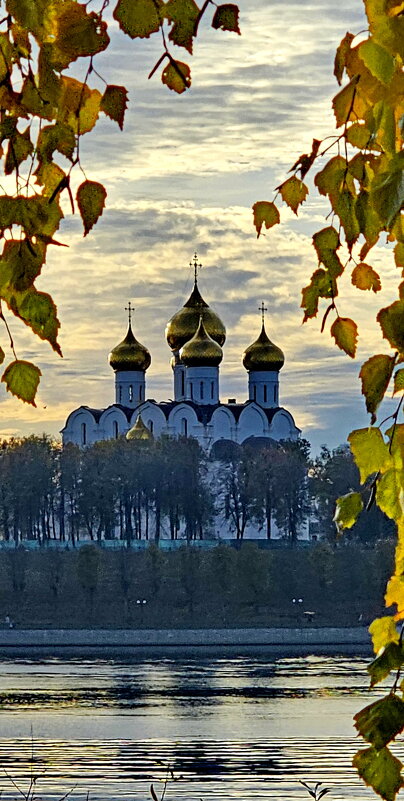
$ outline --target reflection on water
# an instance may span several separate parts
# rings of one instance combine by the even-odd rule
[[[169,767],[175,779],[168,791],[167,801],[212,801],[217,799],[302,798],[306,795],[298,780],[321,781],[332,788],[331,799],[373,798],[357,779],[349,764],[356,747],[351,716],[372,697],[377,697],[377,690],[370,691],[363,658],[317,657],[286,658],[168,659],[129,662],[91,661],[2,662],[0,688],[0,787],[6,800],[18,795],[8,776],[24,789],[32,776],[37,777],[37,794],[42,798],[57,799],[74,787],[73,798],[82,798],[89,790],[91,799],[148,798],[151,781],[158,788]]]

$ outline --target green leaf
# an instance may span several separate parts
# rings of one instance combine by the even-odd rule
[[[319,261],[327,268],[331,277],[335,278],[342,274],[344,268],[336,252],[340,245],[339,235],[335,228],[329,226],[317,232],[313,235],[313,244],[317,253]]]
[[[394,169],[393,164],[391,169],[382,173],[375,178],[371,188],[371,202],[381,221],[386,227],[390,226],[396,216],[400,211],[404,203],[404,173],[401,167]]]
[[[369,358],[362,366],[359,374],[362,382],[362,394],[365,396],[367,412],[372,416],[371,423],[375,423],[377,409],[383,399],[391,378],[395,362],[395,358],[384,354],[378,354]]]
[[[273,202],[263,201],[258,201],[252,206],[253,211],[254,223],[257,233],[257,239],[260,235],[263,224],[267,230],[280,222],[280,217],[278,209]]]
[[[404,391],[404,368],[397,370],[394,376],[394,390],[393,394]]]
[[[351,281],[353,285],[362,290],[373,290],[375,293],[381,290],[381,286],[380,277],[376,271],[368,264],[362,262],[357,264],[352,272]]]
[[[2,294],[9,307],[13,312],[17,316],[39,336],[40,338],[49,342],[54,350],[60,355],[62,355],[60,347],[57,341],[58,330],[60,326],[57,316],[56,307],[50,295],[38,291],[32,286],[27,290],[21,293],[12,289],[3,290]]]
[[[392,671],[396,671],[401,667],[404,662],[404,655],[402,649],[397,642],[390,642],[384,647],[380,649],[380,653],[367,667],[367,671],[369,672],[371,681],[371,687],[375,686],[386,678]],[[390,619],[394,625],[393,619],[391,617]]]
[[[350,50],[352,41],[355,37],[350,33],[348,31],[341,41],[337,49],[335,58],[334,67],[334,74],[337,80],[339,85],[341,85],[343,74],[346,64],[346,57]]]
[[[404,470],[389,469],[380,477],[377,483],[376,496],[376,502],[379,507],[390,519],[399,520],[403,514],[403,508],[401,500],[404,484]]]
[[[2,364],[3,363],[5,358],[5,354],[2,348],[0,346],[0,364]]]
[[[112,15],[118,22],[121,29],[132,38],[149,38],[151,34],[158,31],[161,23],[160,14],[163,5],[162,0],[119,0]]]
[[[191,86],[191,73],[188,65],[179,61],[170,60],[170,61],[163,70],[161,79],[163,84],[167,85],[169,89],[174,91],[179,94],[183,93],[185,90]]]
[[[360,57],[373,76],[386,85],[390,83],[395,70],[395,64],[393,56],[383,47],[376,42],[371,37],[359,45],[358,52]]]
[[[369,631],[372,637],[374,651],[377,655],[383,649],[383,653],[385,653],[390,645],[399,643],[399,634],[394,619],[390,616],[384,616],[374,620],[369,627]],[[400,650],[400,659],[403,655]],[[370,665],[368,669],[370,671]]]
[[[381,327],[384,338],[388,340],[392,347],[404,354],[404,300],[399,300],[387,307],[381,309],[377,315],[377,319]]]
[[[53,158],[53,154],[55,150],[61,153],[71,161],[76,147],[76,141],[73,129],[68,125],[63,125],[59,123],[46,126],[41,129],[38,136],[37,146],[38,156],[41,162],[51,162]]]
[[[318,309],[319,298],[332,298],[336,296],[337,292],[335,282],[327,271],[320,268],[313,273],[310,284],[302,290],[302,298],[301,307],[305,312],[303,321],[306,322],[308,319],[317,315]]]
[[[382,473],[388,466],[390,462],[390,454],[381,432],[378,428],[370,427],[369,428],[354,430],[349,434],[348,439],[355,462],[360,472],[360,480],[362,485],[370,475],[378,472]]]
[[[4,167],[4,171],[7,176],[14,172],[20,165],[24,161],[30,156],[34,149],[33,143],[31,141],[29,127],[22,133],[16,132],[12,139],[10,137]]]
[[[339,348],[347,353],[351,358],[355,357],[358,334],[356,322],[348,318],[337,317],[331,327],[330,332]]]
[[[122,86],[108,85],[106,88],[101,100],[100,109],[102,111],[111,119],[117,122],[121,130],[123,129],[124,117],[128,101],[128,96],[126,88]]]
[[[337,127],[344,125],[352,118],[353,109],[358,80],[356,75],[334,98],[332,103],[336,121]]]
[[[85,5],[72,0],[63,0],[63,5],[57,13],[57,35],[52,43],[51,54],[51,60],[54,68],[60,71],[67,68],[71,62],[80,57],[92,56],[106,49],[110,41],[107,31],[107,24],[94,12],[88,13]]]
[[[169,34],[169,38],[175,45],[183,47],[192,54],[193,50],[193,39],[195,32],[200,10],[194,0],[168,0],[164,8],[164,13],[167,18],[173,25]]]
[[[353,146],[362,150],[370,146],[372,138],[372,135],[365,123],[362,123],[355,122],[349,126],[347,130],[346,138],[349,144]]]
[[[235,32],[240,35],[240,31],[238,22],[239,14],[239,9],[237,5],[233,4],[225,4],[217,6],[212,22],[212,27],[215,29],[221,29],[225,31]]]
[[[344,231],[349,252],[351,252],[353,244],[357,241],[360,233],[360,226],[356,214],[356,195],[354,195],[347,189],[342,189],[333,203],[333,209],[339,218]]]
[[[308,193],[308,188],[304,183],[295,176],[292,176],[278,187],[282,198],[293,211],[296,215],[299,206],[305,199]]]
[[[336,502],[336,510],[333,519],[339,532],[340,532],[344,529],[350,529],[356,522],[360,513],[363,509],[363,502],[360,493],[356,492],[352,492],[338,498]]]
[[[373,747],[363,750],[359,750],[353,758],[353,765],[357,770],[364,782],[386,801],[394,801],[396,795],[403,784],[401,776],[402,763],[392,755],[387,746],[378,751]]]
[[[398,735],[404,727],[404,703],[395,693],[389,693],[387,696],[367,706],[354,716],[355,726],[360,735],[368,742],[370,743],[379,751]]]
[[[86,236],[102,214],[105,205],[106,193],[105,187],[101,184],[96,182],[86,180],[78,188],[76,197],[84,227],[84,236]]]
[[[40,380],[41,372],[38,367],[29,362],[21,360],[16,360],[9,364],[3,374],[1,379],[6,385],[6,389],[25,402],[35,406],[35,397],[38,386]]]

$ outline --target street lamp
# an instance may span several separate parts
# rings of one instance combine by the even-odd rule
[[[147,605],[147,600],[145,599],[137,599],[136,603],[138,608],[140,608],[141,622],[142,626],[143,625],[144,619],[144,610],[146,603]]]

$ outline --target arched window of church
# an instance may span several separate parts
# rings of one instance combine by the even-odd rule
[[[274,386],[274,395],[273,399],[275,403],[277,400],[277,389],[275,384]]]
[[[257,390],[256,385],[254,385],[253,390],[253,398],[255,402],[256,400]]]
[[[212,380],[211,385],[211,399],[214,399],[214,383]]]
[[[184,396],[185,392],[185,375],[183,370],[182,369],[181,376],[181,395]]]
[[[119,403],[122,403],[122,386],[119,386]]]
[[[148,427],[151,434],[153,434],[154,422],[151,420],[149,420],[147,424],[147,428]]]
[[[182,418],[181,421],[181,435],[187,437],[188,435],[188,422],[186,418]]]
[[[133,386],[131,385],[129,385],[129,401],[132,402],[133,400]]]
[[[139,401],[142,401],[143,397],[143,386],[141,385],[139,385]]]
[[[191,381],[190,386],[190,396],[192,400],[193,398],[193,384]]]
[[[204,398],[204,385],[202,380],[200,383],[200,399],[203,400]]]
[[[267,402],[267,385],[264,385],[264,402]]]
[[[113,437],[116,439],[118,439],[119,435],[119,430],[118,423],[119,422],[115,421],[113,423]]]
[[[86,423],[82,423],[81,426],[81,443],[82,445],[86,445],[87,443],[87,427]]]

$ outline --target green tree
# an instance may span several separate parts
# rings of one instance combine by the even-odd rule
[[[281,442],[277,454],[276,470],[274,474],[274,490],[273,494],[275,519],[279,529],[287,536],[292,545],[298,540],[299,528],[306,519],[310,508],[308,500],[308,486],[307,481],[310,445],[307,440],[302,439],[295,442],[285,440]]]

